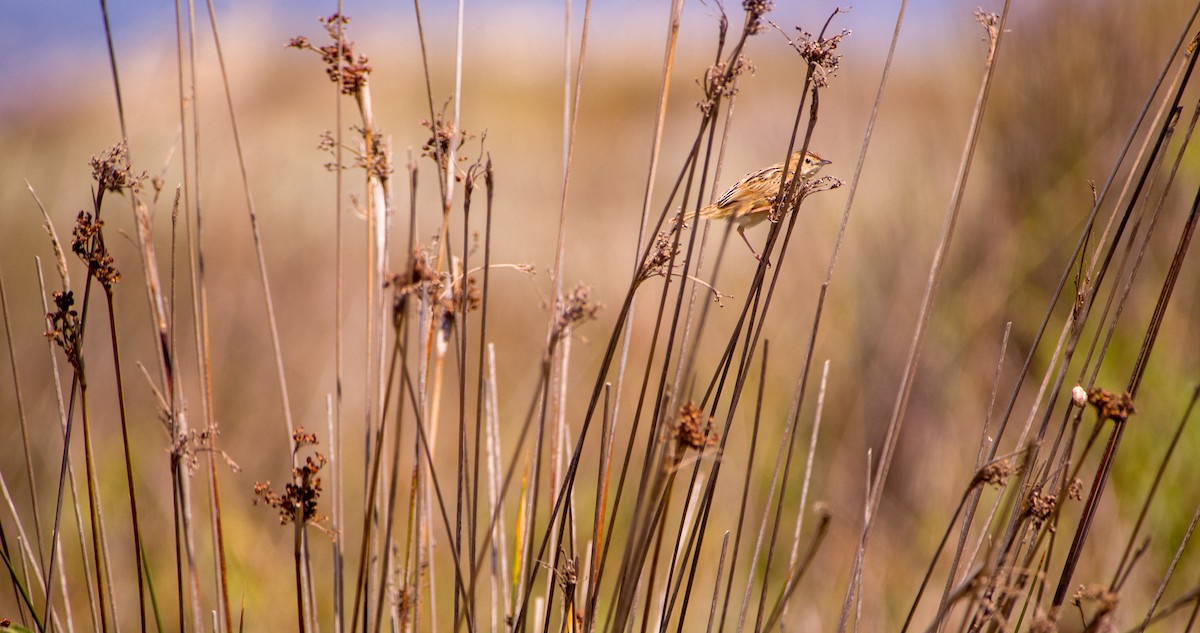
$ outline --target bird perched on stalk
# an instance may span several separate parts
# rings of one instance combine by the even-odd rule
[[[690,221],[697,216],[709,220],[726,220],[736,224],[736,230],[759,261],[763,258],[753,247],[744,233],[745,229],[756,225],[767,219],[783,183],[781,174],[785,164],[779,163],[749,174],[735,184],[713,203],[699,210],[685,215],[685,221]],[[798,151],[791,155],[788,162],[787,177],[789,181],[799,168],[802,183],[808,181],[824,166],[831,163],[812,151],[805,153]]]

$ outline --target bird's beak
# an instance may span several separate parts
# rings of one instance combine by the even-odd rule
[[[824,159],[815,164],[818,168],[819,167],[827,165],[832,163],[832,161]]]

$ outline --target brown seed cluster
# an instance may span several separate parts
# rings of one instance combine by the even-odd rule
[[[110,191],[120,193],[127,190],[136,193],[140,191],[142,182],[146,177],[146,173],[135,174],[129,161],[126,141],[122,141],[111,147],[99,156],[93,156],[90,161],[93,173],[93,178],[97,182],[99,191]]]
[[[1037,524],[1040,524],[1050,517],[1055,508],[1057,500],[1057,495],[1037,489],[1030,492],[1027,502],[1027,511]]]
[[[73,291],[53,292],[52,299],[56,307],[55,311],[47,313],[50,329],[44,334],[62,349],[67,359],[73,366],[78,367],[79,351],[80,322],[78,312],[73,308],[74,300]]]
[[[1030,633],[1058,633],[1059,630],[1057,624],[1039,609],[1034,618],[1030,626]]]
[[[1079,477],[1075,477],[1069,482],[1066,493],[1069,500],[1082,500],[1083,482]]]
[[[555,577],[561,588],[568,597],[573,596],[578,582],[578,557],[568,557],[564,556],[561,568],[554,570]]]
[[[1127,393],[1119,395],[1100,388],[1094,388],[1088,391],[1088,402],[1096,408],[1098,414],[1101,418],[1123,423],[1127,420],[1128,416],[1136,412],[1131,395]]]
[[[369,130],[358,126],[353,126],[353,129],[362,140],[360,147],[354,149],[353,153],[355,166],[382,181],[387,179],[393,173],[393,168],[388,147],[381,132]]]
[[[448,293],[446,292],[444,276],[439,274],[431,260],[431,253],[424,247],[418,247],[407,273],[392,273],[383,286],[393,288],[393,320],[398,320],[406,308],[408,296],[416,296],[433,304],[434,318],[443,322],[443,327],[448,327],[453,321],[455,315],[462,310],[473,311],[478,309],[482,302],[479,284],[474,275],[466,275],[453,281]]]
[[[699,82],[704,90],[704,99],[697,103],[697,107],[707,116],[711,113],[721,99],[737,95],[736,79],[743,74],[754,74],[755,68],[748,58],[740,54],[733,62],[721,61],[714,64],[707,69],[703,81]]]
[[[993,12],[986,12],[981,9],[976,9],[973,15],[978,23],[983,26],[987,34],[988,41],[994,43],[999,35],[999,28],[1000,16]]]
[[[831,37],[824,37],[814,38],[812,34],[797,27],[800,36],[790,43],[799,53],[804,60],[812,66],[814,85],[819,88],[827,87],[829,79],[835,76],[840,66],[841,56],[835,52],[843,40],[851,35],[851,30],[845,29]]]
[[[173,442],[171,453],[177,460],[191,472],[195,470],[199,463],[199,454],[206,451],[216,450],[214,441],[219,434],[219,429],[211,430],[190,430],[185,433],[179,433]],[[241,469],[229,457],[222,452],[221,454],[227,463],[235,472]]]
[[[433,121],[426,119],[421,119],[421,125],[429,129],[431,134],[422,147],[422,156],[429,157],[447,156],[456,136],[456,128],[452,122],[447,121],[443,112],[438,112]]]
[[[654,249],[643,266],[638,278],[640,282],[655,276],[668,276],[668,265],[679,251],[671,233],[661,231],[656,235]]]
[[[108,290],[120,279],[120,272],[115,266],[114,260],[104,244],[102,229],[104,225],[103,221],[95,218],[90,212],[80,210],[73,232],[72,250],[88,267],[89,273]]]
[[[1081,606],[1086,602],[1091,602],[1096,604],[1097,613],[1093,621],[1115,610],[1119,603],[1119,593],[1108,591],[1106,587],[1096,584],[1085,586],[1081,584],[1072,597],[1072,603],[1077,606]]]
[[[371,68],[367,56],[355,53],[354,42],[345,39],[345,30],[351,19],[337,12],[327,17],[319,19],[333,43],[325,46],[316,47],[304,36],[295,37],[288,42],[287,47],[313,51],[321,55],[326,67],[326,72],[331,81],[340,84],[342,94],[355,95],[366,85]]]
[[[317,513],[319,497],[322,489],[321,479],[317,475],[327,462],[324,455],[318,452],[306,458],[304,464],[292,469],[292,482],[288,483],[283,494],[279,494],[272,489],[271,482],[255,482],[254,493],[257,498],[255,505],[260,501],[269,506],[278,510],[281,524],[295,523],[303,525],[324,520]],[[316,434],[308,433],[302,428],[297,428],[293,434],[296,452],[306,446],[317,445]]]
[[[980,470],[976,476],[977,483],[986,484],[996,487],[1000,487],[1004,486],[1012,475],[1017,472],[1016,466],[1008,459],[1003,459],[987,464]]]
[[[590,295],[591,287],[581,282],[570,291],[563,298],[557,318],[558,333],[565,333],[568,329],[594,319],[603,305],[592,301]]]
[[[746,14],[746,30],[751,34],[757,34],[766,30],[766,22],[765,17],[766,13],[770,12],[774,3],[770,0],[743,0],[743,8]]]
[[[455,151],[457,163],[464,163],[470,159],[461,152],[462,147],[470,140],[476,137],[464,128],[457,127],[446,115],[444,109],[435,114],[433,120],[421,119],[421,125],[429,130],[430,136],[422,146],[422,156],[433,159],[443,171],[451,167],[449,160],[451,149]],[[456,182],[462,182],[463,174],[456,164],[454,177]]]
[[[719,439],[718,434],[712,427],[712,417],[705,417],[702,411],[690,400],[679,409],[678,421],[674,427],[673,434],[679,454],[690,448],[699,451],[716,445]]]

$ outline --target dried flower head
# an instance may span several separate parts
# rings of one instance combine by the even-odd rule
[[[332,153],[336,152],[337,144],[335,134],[330,130],[324,130],[319,133],[319,142],[317,147],[318,151]],[[332,166],[326,166],[332,169]]]
[[[339,163],[337,139],[332,131],[326,130],[320,133],[317,149],[330,155],[333,159],[323,165],[328,171],[337,172],[340,165],[343,170],[352,166],[363,170],[380,181],[386,180],[394,171],[390,146],[381,132],[357,126],[351,126],[358,141],[354,146],[343,142],[340,147],[351,155],[350,165]]]
[[[460,152],[465,143],[476,137],[466,130],[458,128],[445,114],[446,103],[442,110],[436,113],[433,120],[421,119],[421,125],[430,131],[430,136],[422,147],[422,156],[432,158],[444,172],[450,168],[450,156],[452,148],[456,156],[456,162],[466,162],[469,158]],[[455,165],[455,181],[462,181],[463,175],[457,165]]]
[[[844,29],[837,34],[830,37],[819,37],[814,39],[812,34],[796,26],[799,36],[796,40],[789,39],[789,43],[812,68],[812,77],[814,85],[819,88],[827,87],[829,78],[836,76],[842,56],[835,52],[842,41],[853,33],[848,29]]]
[[[393,172],[388,145],[384,139],[382,133],[355,126],[353,129],[361,140],[359,146],[353,150],[354,165],[380,180],[386,180]]]
[[[414,296],[427,303],[434,319],[448,333],[460,311],[473,311],[479,309],[482,303],[480,286],[475,276],[470,274],[458,277],[451,282],[449,274],[439,273],[432,262],[429,248],[418,246],[407,273],[394,273],[389,275],[383,287],[393,289],[393,323],[397,325],[407,306],[408,298]]]
[[[1069,483],[1067,489],[1067,498],[1073,500],[1082,500],[1083,482],[1079,477],[1074,477]]]
[[[1104,586],[1095,584],[1085,586],[1081,584],[1072,597],[1072,603],[1077,606],[1081,606],[1086,602],[1095,602],[1098,612],[1095,618],[1111,612],[1116,608],[1119,603],[1119,594],[1109,591]]]
[[[825,175],[814,179],[807,179],[803,181],[800,191],[800,195],[801,199],[818,192],[833,190],[844,186],[845,181],[838,177]]]
[[[465,278],[465,290],[464,287],[464,279],[460,277],[453,285],[452,292],[453,296],[451,309],[456,312],[464,308],[464,303],[466,311],[473,311],[478,309],[481,305],[481,294],[478,282],[474,275],[467,275]]]
[[[985,30],[987,34],[987,39],[993,42],[998,38],[999,30],[1000,16],[993,12],[984,12],[981,8],[977,8],[973,13],[976,20]]]
[[[394,295],[394,310],[402,311],[407,297],[416,294],[424,294],[428,296],[438,296],[440,292],[440,278],[430,259],[429,249],[422,245],[418,245],[410,261],[409,269],[404,273],[392,273],[383,285],[392,288]]]
[[[1047,519],[1053,512],[1055,508],[1058,496],[1053,493],[1044,492],[1039,489],[1035,489],[1030,492],[1027,501],[1027,512],[1034,520],[1039,525]]]
[[[80,211],[73,231],[73,237],[71,245],[72,250],[88,267],[89,273],[108,290],[120,279],[120,272],[115,266],[114,260],[105,246],[102,230],[104,224],[102,220],[94,219],[91,213],[84,211]]]
[[[797,209],[804,199],[813,194],[839,188],[845,184],[842,179],[832,176],[811,177],[800,179],[799,186],[792,186],[798,180],[793,174],[788,181],[789,187],[785,190],[785,194],[781,204],[777,205],[772,204],[769,219],[773,222],[777,222],[787,214]]]
[[[1127,393],[1119,395],[1100,388],[1093,388],[1088,393],[1088,402],[1096,408],[1098,415],[1102,418],[1124,423],[1128,416],[1136,412],[1131,395]]]
[[[215,450],[233,472],[237,472],[242,469],[228,454],[216,447],[215,438],[220,435],[219,429],[205,429],[203,430],[190,430],[185,433],[179,433],[174,437],[170,451],[173,458],[177,460],[188,469],[189,473],[195,470],[199,463],[199,454]]]
[[[710,115],[716,107],[720,99],[731,97],[737,94],[737,78],[746,73],[753,75],[756,69],[748,58],[740,54],[733,62],[721,61],[714,64],[707,69],[703,81],[696,81],[704,89],[704,99],[698,102],[697,106],[705,116]]]
[[[355,95],[366,85],[371,68],[367,57],[356,53],[353,42],[345,38],[345,30],[351,19],[337,12],[328,17],[319,18],[333,44],[316,47],[304,36],[295,37],[288,42],[287,47],[313,51],[321,55],[326,67],[326,72],[331,81],[340,84],[342,94]]]
[[[986,465],[977,473],[976,478],[977,483],[985,484],[997,487],[1001,487],[1005,485],[1010,477],[1017,472],[1016,466],[1008,459],[997,460]]]
[[[557,318],[557,329],[560,336],[571,328],[588,321],[595,319],[599,311],[603,306],[597,302],[593,302],[590,297],[590,287],[580,282],[563,297]]]
[[[128,150],[126,141],[122,141],[102,152],[101,156],[93,156],[90,161],[94,178],[100,191],[109,191],[121,193],[127,190],[136,193],[140,191],[142,182],[146,177],[146,173],[135,174],[128,157]]]
[[[180,433],[173,439],[171,451],[171,455],[187,468],[190,474],[199,464],[199,453],[211,449],[213,435],[205,431],[195,430],[189,430],[188,432]]]
[[[680,408],[677,421],[672,430],[673,437],[676,443],[677,455],[681,454],[687,449],[701,451],[716,444],[719,438],[717,432],[712,427],[712,417],[706,417],[703,413],[693,402],[689,401]]]
[[[746,14],[746,31],[750,34],[757,34],[766,30],[765,20],[765,16],[773,7],[774,3],[770,0],[743,0],[743,8]]]
[[[303,464],[292,469],[292,482],[286,484],[284,494],[279,494],[273,490],[270,482],[256,482],[253,490],[256,498],[255,505],[260,501],[278,511],[281,524],[295,523],[305,525],[324,520],[317,513],[319,497],[322,489],[321,480],[317,475],[327,462],[326,458],[319,452],[306,458]],[[306,446],[317,445],[316,434],[308,433],[302,428],[297,428],[293,434],[293,440],[296,452]]]
[[[73,366],[77,365],[79,348],[78,344],[80,323],[78,313],[73,307],[74,300],[72,291],[52,292],[52,300],[56,307],[55,311],[47,313],[50,328],[44,335],[49,338],[63,350],[68,360]]]
[[[1058,633],[1058,627],[1055,622],[1039,609],[1030,625],[1030,633]]]
[[[560,550],[560,555],[563,561],[560,568],[554,570],[554,575],[560,587],[569,600],[574,594],[578,581],[578,557],[574,556],[565,556]]]
[[[668,276],[668,264],[678,255],[678,246],[671,233],[661,231],[656,235],[654,249],[645,263],[639,275],[639,283],[654,276]]]

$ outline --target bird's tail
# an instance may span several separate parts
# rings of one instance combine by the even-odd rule
[[[715,205],[709,205],[697,211],[695,210],[680,214],[675,217],[676,222],[690,225],[693,224],[698,217],[704,217],[716,208]]]

